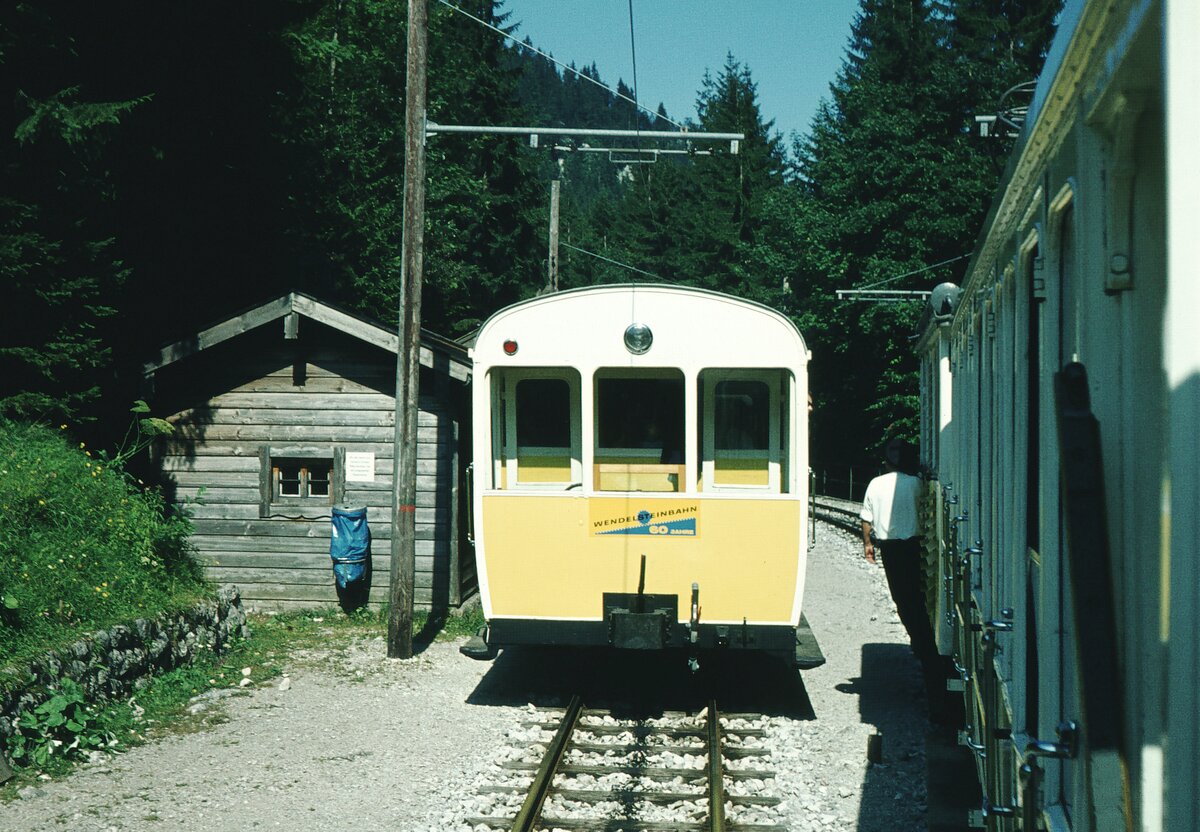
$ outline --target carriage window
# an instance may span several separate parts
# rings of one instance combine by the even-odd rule
[[[561,489],[581,482],[578,416],[578,376],[566,377],[553,370],[519,370],[505,373],[496,384],[495,460],[496,488],[527,487]]]
[[[703,474],[702,488],[722,490],[767,489],[777,492],[787,491],[787,447],[790,410],[788,399],[790,375],[785,372],[762,370],[706,370],[700,375],[701,451]]]
[[[662,371],[630,377],[609,371],[598,376],[596,383],[596,421],[595,486],[599,491],[633,491],[678,492],[684,483],[684,384],[682,374],[677,371]]]

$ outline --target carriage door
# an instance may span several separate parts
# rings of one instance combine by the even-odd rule
[[[1080,718],[1076,674],[1077,661],[1065,522],[1061,496],[1060,451],[1055,418],[1054,375],[1067,363],[1080,357],[1078,287],[1073,208],[1068,193],[1057,218],[1056,277],[1050,283],[1047,301],[1041,308],[1043,362],[1041,384],[1041,537],[1041,611],[1045,625],[1039,639],[1040,688],[1038,738],[1054,740],[1059,723]],[[1076,800],[1083,785],[1077,760],[1045,759],[1045,804],[1052,828],[1086,828],[1086,819],[1075,815],[1082,804]]]
[[[1023,551],[1022,568],[1018,569],[1014,586],[1018,627],[1013,641],[1014,651],[1014,721],[1026,737],[1039,737],[1039,635],[1045,601],[1042,587],[1040,473],[1041,448],[1039,378],[1041,359],[1040,337],[1043,291],[1035,281],[1035,269],[1039,256],[1039,243],[1035,241],[1022,253],[1017,290],[1021,311],[1013,341],[1019,345],[1023,334],[1025,342],[1025,354],[1015,354],[1014,359],[1020,366],[1013,399],[1023,403],[1014,436],[1024,438],[1024,456],[1017,460],[1021,472],[1014,480],[1025,485],[1016,492],[1022,495],[1015,508],[1023,514],[1023,522],[1016,527],[1023,531],[1023,538],[1015,541],[1014,551]]]

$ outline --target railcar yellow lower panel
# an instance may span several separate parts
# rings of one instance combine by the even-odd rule
[[[733,485],[767,487],[769,483],[769,460],[766,456],[757,458],[717,458],[714,462],[714,483],[718,485]]]
[[[800,501],[698,498],[483,495],[482,541],[491,615],[502,617],[601,619],[603,592],[637,592],[641,555],[646,554],[645,593],[678,595],[680,620],[687,620],[692,582],[699,583],[703,621],[790,623],[797,584],[804,570]]]
[[[571,459],[569,455],[542,456],[525,455],[518,458],[518,470],[517,479],[521,484],[567,483],[571,482]]]

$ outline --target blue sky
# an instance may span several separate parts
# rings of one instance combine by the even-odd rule
[[[694,117],[696,95],[706,68],[716,74],[724,64],[727,52],[752,70],[764,118],[775,120],[775,127],[789,142],[793,131],[806,132],[842,61],[859,0],[633,0],[633,12],[639,101],[653,109],[662,101],[672,118]],[[507,24],[519,24],[518,37],[530,37],[536,46],[564,62],[580,66],[595,63],[603,80],[614,88],[619,77],[630,85],[633,77],[629,22],[629,0],[507,0],[502,8],[510,13]]]

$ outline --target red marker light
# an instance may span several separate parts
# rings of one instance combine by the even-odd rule
[[[503,342],[503,349],[506,355],[515,355],[518,350],[518,345],[516,341],[510,339]]]

